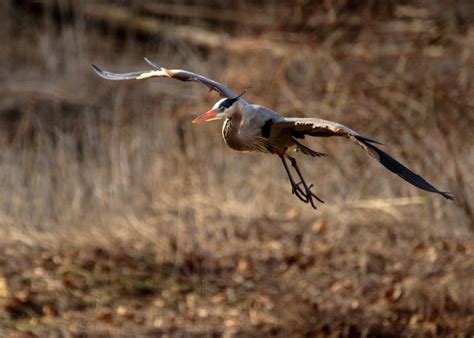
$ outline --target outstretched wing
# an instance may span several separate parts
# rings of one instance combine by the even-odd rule
[[[424,179],[399,162],[389,155],[372,144],[376,143],[380,143],[362,136],[356,132],[345,126],[334,122],[316,118],[285,118],[285,120],[280,122],[275,122],[275,127],[287,128],[294,137],[302,138],[306,135],[313,136],[327,137],[334,136],[342,136],[351,140],[360,146],[372,157],[376,159],[386,168],[413,185],[423,190],[439,194],[445,198],[452,200],[453,198],[451,193],[440,191]]]
[[[238,95],[221,83],[215,81],[198,74],[189,71],[174,69],[168,69],[161,67],[157,64],[145,58],[145,61],[157,69],[124,73],[116,73],[105,71],[93,64],[92,65],[95,72],[104,79],[113,80],[131,80],[133,79],[138,80],[156,77],[162,77],[176,79],[182,81],[193,81],[198,82],[219,93],[223,97],[231,98],[233,97],[237,97]]]

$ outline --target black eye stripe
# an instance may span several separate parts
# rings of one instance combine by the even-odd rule
[[[237,98],[228,98],[221,102],[221,105],[220,103],[219,108],[228,108],[239,99]]]

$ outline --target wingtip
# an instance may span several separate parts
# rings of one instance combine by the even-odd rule
[[[93,69],[99,76],[104,77],[104,73],[102,69],[96,65],[95,64],[91,64],[91,65]]]
[[[454,200],[454,197],[452,193],[448,192],[440,192],[440,193],[445,199],[450,200]]]

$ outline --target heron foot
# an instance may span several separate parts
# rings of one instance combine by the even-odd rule
[[[317,208],[316,207],[314,199],[322,203],[324,203],[324,201],[320,198],[311,190],[314,186],[314,184],[311,184],[307,185],[305,181],[301,180],[300,182],[294,184],[294,186],[292,183],[292,194],[296,195],[299,199],[306,203],[308,203],[315,209]]]
[[[288,177],[290,184],[291,184],[292,194],[305,203],[311,204],[312,208],[316,209],[315,200],[324,203],[324,201],[317,196],[311,189],[315,185],[311,184],[307,184],[303,177],[295,159],[288,155],[279,155],[281,159]],[[286,156],[290,161],[292,166],[297,174],[299,179],[299,183],[296,183],[285,160]]]

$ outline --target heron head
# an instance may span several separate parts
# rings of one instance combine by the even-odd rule
[[[197,124],[204,122],[221,119],[228,118],[232,116],[238,108],[238,101],[241,96],[245,93],[245,89],[241,94],[235,97],[231,98],[224,98],[215,103],[211,110],[199,116],[192,121],[192,123]]]

